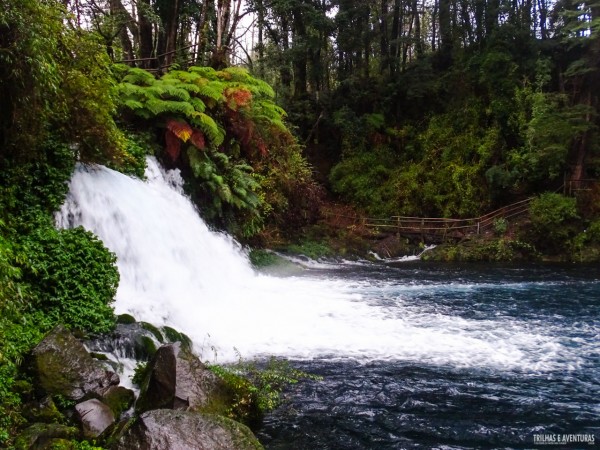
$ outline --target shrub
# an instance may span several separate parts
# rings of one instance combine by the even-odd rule
[[[24,280],[31,284],[35,307],[44,312],[55,321],[64,323],[68,327],[96,333],[107,332],[113,328],[115,321],[111,304],[116,293],[119,277],[115,263],[117,258],[103,246],[102,242],[91,233],[80,227],[67,230],[57,230],[51,227],[39,228],[27,238],[23,245],[26,259],[23,269]]]
[[[252,427],[260,424],[263,415],[279,406],[281,402],[281,394],[286,387],[297,383],[303,379],[319,380],[320,377],[292,368],[287,360],[271,358],[264,367],[259,367],[254,363],[241,361],[229,366],[208,366],[212,371],[224,381],[231,405],[224,415],[242,422]]]
[[[553,252],[564,248],[568,242],[573,233],[572,224],[574,220],[579,218],[576,205],[576,199],[563,196],[564,195],[553,193],[544,193],[532,201],[530,207],[530,216],[533,234],[532,239],[540,248]]]
[[[506,219],[501,217],[502,218],[495,219],[493,223],[493,226],[494,232],[497,236],[501,236],[505,234],[508,228],[508,222]]]

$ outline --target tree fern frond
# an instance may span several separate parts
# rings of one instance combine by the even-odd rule
[[[199,90],[198,95],[212,99],[220,103],[223,99],[223,92],[226,87],[224,83],[217,81],[210,81],[201,85]]]
[[[135,84],[143,86],[149,86],[153,85],[156,79],[151,73],[143,69],[137,68],[131,68],[128,73],[123,79],[124,82]]]
[[[165,134],[166,152],[170,157],[173,162],[176,161],[180,154],[181,148],[181,140],[174,133],[169,130],[166,130]]]
[[[287,127],[283,122],[283,121],[275,119],[276,120],[270,120],[270,124],[276,127],[279,131],[287,133],[289,131]]]
[[[206,140],[204,134],[200,131],[196,129],[193,129],[193,132],[189,140],[189,142],[199,149],[205,149],[206,147]]]
[[[276,119],[280,120],[287,115],[284,109],[269,100],[259,100],[254,103],[255,109],[261,111],[264,116],[270,120],[274,120]]]
[[[194,67],[190,67],[189,71],[192,73],[197,74],[204,78],[208,80],[217,80],[217,71],[211,67],[206,67],[192,66]]]
[[[249,75],[248,70],[242,67],[236,66],[231,66],[226,68],[225,68],[218,72],[219,75],[230,80],[235,81],[247,82],[249,78],[254,78]]]
[[[234,87],[246,89],[250,91],[254,96],[259,97],[265,97],[270,99],[275,97],[275,93],[271,86],[267,83],[261,80],[255,79],[253,77],[252,81],[248,82],[232,81],[227,83],[227,87]]]
[[[201,88],[198,84],[186,82],[176,78],[163,78],[158,82],[162,85],[167,85],[176,87],[184,90],[191,94],[197,94]]]
[[[209,139],[214,147],[217,147],[223,143],[225,135],[224,131],[220,128],[214,120],[209,116],[207,114],[194,111],[191,115],[194,119],[191,119],[192,123],[198,127]]]
[[[183,102],[170,100],[164,100],[153,98],[146,102],[146,106],[150,112],[156,115],[164,114],[168,114],[175,115],[179,114],[187,116],[191,116],[195,112],[193,106],[187,102]]]
[[[195,97],[192,97],[189,102],[194,108],[195,111],[198,112],[202,113],[206,110],[206,106],[204,102],[199,98]]]
[[[148,88],[146,87],[127,82],[121,82],[117,87],[117,92],[120,97],[131,97],[133,96],[139,98],[148,98]]]
[[[184,142],[187,142],[193,134],[193,130],[190,125],[183,121],[170,119],[166,123],[166,128],[181,140]]]
[[[195,177],[200,179],[207,180],[211,178],[211,174],[214,172],[215,168],[214,163],[207,157],[205,153],[201,152],[195,147],[189,147],[187,151],[188,160],[193,173]]]
[[[175,70],[177,71],[171,71],[161,77],[162,80],[178,80],[184,83],[195,84],[201,76],[198,74],[193,72],[187,71]]]
[[[186,102],[190,100],[190,94],[184,89],[182,89],[178,86],[177,86],[162,82],[162,81],[146,89],[150,92],[150,93],[165,100],[170,99],[177,99]]]
[[[129,98],[130,99],[126,99],[122,102],[122,106],[123,106],[135,112],[136,111],[145,108],[144,104],[141,102],[137,100]]]
[[[255,80],[252,86],[253,93],[257,94],[261,94],[269,98],[275,98],[275,93],[272,87],[266,82],[262,80],[258,79],[253,79]]]

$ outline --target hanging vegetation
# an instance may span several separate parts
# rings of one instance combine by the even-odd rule
[[[312,204],[310,213],[304,193],[309,193],[312,200],[318,200],[318,189],[312,181],[308,165],[300,155],[300,149],[291,133],[284,123],[285,111],[274,103],[274,91],[267,83],[252,76],[245,69],[234,67],[217,70],[207,67],[192,67],[187,71],[173,70],[158,78],[143,69],[119,66],[115,68],[119,82],[117,88],[121,111],[126,116],[141,119],[145,125],[159,128],[164,139],[165,156],[170,163],[178,166],[193,176],[189,186],[192,195],[205,217],[239,235],[248,237],[256,234],[270,221],[282,226],[291,221],[296,225],[315,216],[317,202]]]

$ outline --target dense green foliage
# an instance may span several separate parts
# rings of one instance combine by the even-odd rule
[[[320,379],[316,376],[295,369],[285,360],[271,358],[265,365],[259,365],[253,362],[246,362],[241,360],[236,364],[224,366],[213,365],[208,367],[225,382],[226,396],[230,397],[230,406],[224,415],[253,427],[259,425],[265,413],[274,409],[281,403],[283,390],[297,383],[301,380],[312,379]]]
[[[43,147],[45,158],[38,157],[37,161],[15,165],[5,158],[0,171],[1,185],[9,187],[0,194],[0,276],[2,280],[0,292],[0,408],[2,419],[0,426],[0,440],[7,440],[12,428],[20,423],[18,411],[20,400],[12,388],[18,373],[18,368],[26,352],[41,339],[44,333],[59,323],[84,332],[105,332],[113,328],[114,320],[111,305],[118,281],[115,258],[98,239],[83,229],[57,230],[54,225],[52,212],[62,204],[73,165],[73,154],[67,145],[48,144]]]
[[[579,218],[577,211],[576,200],[559,194],[551,193],[545,193],[533,200],[530,206],[530,213],[532,226],[533,240],[540,249],[553,251],[564,250],[569,243],[570,239],[575,235],[576,230],[573,226],[575,220]]]
[[[247,237],[256,234],[270,221],[282,225],[303,223],[310,214],[311,200],[318,200],[318,190],[312,181],[309,167],[300,154],[300,149],[284,122],[285,112],[273,102],[274,92],[268,84],[252,76],[244,69],[232,67],[218,71],[208,67],[192,67],[187,71],[173,70],[158,78],[142,69],[118,66],[119,80],[118,88],[120,108],[124,116],[137,121],[140,127],[159,127],[164,137],[166,161],[183,169],[189,180],[189,190],[205,218],[241,236]]]
[[[0,324],[0,445],[8,443],[21,423],[19,387],[20,366],[26,353],[58,322],[85,333],[104,332],[112,328],[114,320],[111,305],[118,281],[115,258],[93,235],[81,229],[59,230],[55,228],[53,215],[63,202],[76,159],[136,167],[135,159],[127,151],[127,140],[114,121],[114,84],[105,50],[94,34],[74,27],[62,4],[56,1],[7,0],[0,2],[0,93],[1,97],[0,154]]]

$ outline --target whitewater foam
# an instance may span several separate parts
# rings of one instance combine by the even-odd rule
[[[245,358],[273,355],[294,358],[352,358],[358,360],[404,360],[464,367],[492,367],[503,369],[526,367],[533,370],[550,370],[566,361],[576,365],[578,360],[554,337],[537,330],[532,330],[513,320],[476,321],[439,313],[425,304],[418,308],[403,308],[400,300],[393,308],[372,301],[372,296],[389,295],[389,285],[350,283],[342,279],[305,276],[281,278],[255,273],[239,245],[227,235],[211,231],[199,217],[191,202],[182,194],[182,183],[178,171],[163,171],[154,159],[149,158],[146,182],[132,178],[103,167],[78,166],[71,181],[69,195],[57,218],[58,227],[71,227],[81,225],[97,234],[117,256],[121,279],[115,302],[116,313],[130,313],[139,320],[175,327],[188,334],[204,360],[230,361],[237,359],[239,353]],[[403,286],[396,286],[399,301]]]

